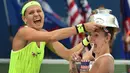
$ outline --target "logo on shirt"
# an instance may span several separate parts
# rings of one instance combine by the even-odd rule
[[[38,56],[37,55],[41,54],[41,52],[36,52],[38,53],[32,52],[33,57],[34,56]]]

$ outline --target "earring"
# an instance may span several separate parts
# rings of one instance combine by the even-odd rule
[[[27,22],[24,22],[25,25]]]

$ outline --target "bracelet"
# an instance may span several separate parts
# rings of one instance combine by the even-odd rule
[[[86,38],[84,38],[82,42],[82,43],[84,46],[85,47],[89,46],[87,45],[90,44],[89,40]]]
[[[81,61],[80,72],[88,72],[89,70],[90,61],[88,60],[83,60]]]
[[[82,43],[84,46],[85,47],[89,48],[87,49],[90,50],[91,48],[91,46],[89,40],[86,38],[84,38],[82,42]]]
[[[77,33],[81,33],[85,32],[85,28],[83,24],[79,24],[75,26],[77,31]]]

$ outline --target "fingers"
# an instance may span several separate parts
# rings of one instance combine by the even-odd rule
[[[94,24],[93,31],[95,31],[101,28],[105,28],[105,26],[97,24]]]
[[[100,24],[95,24],[96,27],[101,27],[99,28],[104,27],[102,28],[107,27]]]
[[[71,57],[72,59],[70,60],[77,62],[81,61],[81,58],[78,53],[74,52]]]
[[[89,23],[85,23],[87,29],[85,29],[91,32],[92,32],[98,29],[106,27],[107,26],[104,26],[100,24],[98,24],[94,22],[87,22]]]
[[[77,51],[77,54],[81,54],[84,48],[80,49]]]

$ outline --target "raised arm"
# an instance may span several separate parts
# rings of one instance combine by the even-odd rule
[[[59,40],[69,37],[69,36],[77,34],[75,27],[71,27],[57,30],[51,31],[53,32],[48,32],[38,31],[29,27],[25,27],[23,28],[22,28],[18,31],[20,32],[19,35],[23,35],[20,37],[22,38],[29,41],[43,41],[47,42]]]
[[[25,27],[19,30],[20,34],[21,35],[23,35],[21,37],[26,40],[33,41],[46,41],[47,42],[51,41],[55,41],[67,38],[73,35],[77,34],[77,30],[79,34],[80,33],[86,32],[85,31],[83,28],[83,26],[75,26],[77,27],[73,26],[71,27],[65,28],[56,30],[49,32],[38,31],[29,27]],[[84,28],[88,31],[92,31],[96,29],[97,28],[96,24],[89,23],[85,23],[84,26]],[[21,30],[23,31],[20,31]]]
[[[48,42],[46,46],[52,51],[58,55],[59,56],[67,60],[69,60],[71,55],[73,55],[71,54],[80,50],[80,49],[84,49],[83,48],[88,46],[89,44],[89,42],[85,37],[83,41],[72,48],[70,49],[67,48],[59,42]]]
[[[64,59],[68,60],[69,62],[70,57],[72,54],[73,53],[79,50],[80,49],[84,48],[83,47],[82,43],[80,43],[74,47],[70,49],[67,48],[59,42],[49,42],[46,46],[52,51],[56,54]]]

